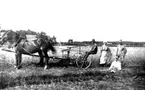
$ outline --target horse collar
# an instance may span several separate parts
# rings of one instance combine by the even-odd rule
[[[23,38],[20,36],[21,37],[17,40],[15,46],[14,44],[15,48],[20,42]],[[25,42],[24,41],[24,43],[25,43]]]

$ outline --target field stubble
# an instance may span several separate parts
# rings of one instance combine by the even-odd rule
[[[78,90],[99,89],[107,90],[105,89],[112,90],[123,90],[121,89],[130,90],[134,90],[138,89],[142,90],[144,89],[145,79],[144,69],[145,63],[145,48],[143,47],[127,47],[128,51],[124,62],[126,63],[125,68],[121,71],[114,74],[110,73],[105,69],[107,68],[98,67],[100,51],[100,46],[97,54],[92,56],[92,67],[86,70],[71,66],[66,67],[64,66],[53,66],[53,63],[52,66],[47,70],[43,70],[43,68],[35,65],[38,61],[39,63],[39,58],[25,55],[23,55],[22,65],[23,65],[22,69],[18,70],[14,68],[15,60],[15,55],[16,54],[3,51],[1,51],[0,56],[0,88],[11,89],[33,89],[31,90],[40,89],[63,90]],[[111,47],[111,50],[113,54],[113,56],[110,62],[114,59],[116,48],[117,47]],[[86,51],[90,50],[90,47],[81,47],[82,51]],[[59,47],[57,54],[54,55],[60,57],[61,57],[61,50]],[[72,55],[77,52],[78,52],[78,48],[74,48],[73,50],[75,50],[70,54]]]

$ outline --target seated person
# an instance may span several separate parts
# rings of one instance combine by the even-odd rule
[[[97,44],[95,43],[93,43],[93,45],[90,51],[85,53],[84,58],[82,59],[86,60],[90,54],[97,54],[98,48]]]
[[[116,56],[115,60],[112,62],[110,67],[109,68],[110,71],[114,73],[115,72],[119,71],[123,68],[121,68],[121,63],[119,59],[120,59],[119,56]]]

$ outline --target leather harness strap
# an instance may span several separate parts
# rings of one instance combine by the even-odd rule
[[[33,54],[28,51],[23,47],[26,41],[26,39],[21,47],[19,44],[19,48],[20,46],[24,51],[30,55],[31,55]],[[20,38],[19,38],[14,46],[16,47],[20,42],[22,39],[25,39],[20,36]]]

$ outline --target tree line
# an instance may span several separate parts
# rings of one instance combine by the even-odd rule
[[[36,32],[29,29],[27,30],[16,30],[15,32],[22,36],[24,38],[26,38],[26,35],[36,35],[37,38],[40,38],[41,36],[41,38],[50,40],[55,43],[56,41],[57,43],[56,38],[57,37],[53,36],[52,37],[48,35],[44,32]],[[10,30],[8,30],[1,30],[0,32],[6,32]],[[13,34],[9,34],[12,36],[13,36]],[[12,29],[12,31],[13,31],[13,30]]]
[[[56,37],[54,36],[51,37],[44,32],[36,32],[29,29],[27,30],[17,30],[16,33],[17,33],[23,37],[26,38],[26,35],[36,35],[37,38],[41,38],[40,37],[44,39],[47,39],[51,41],[55,44],[58,44],[57,41]],[[89,45],[95,42],[99,45],[97,46],[101,46],[103,43],[103,41],[97,41],[94,39],[93,39],[89,41],[85,41],[79,42],[81,41],[75,41],[72,39],[68,39],[68,42],[61,42],[62,45],[84,45],[82,46],[87,45]],[[136,46],[140,47],[145,46],[145,42],[135,42],[127,41],[123,41],[123,44],[127,46]],[[111,41],[107,43],[109,44],[107,45],[112,46],[116,46],[118,43],[118,41]],[[5,32],[9,30],[7,30],[1,30],[0,32]],[[12,35],[11,33],[10,35]]]

